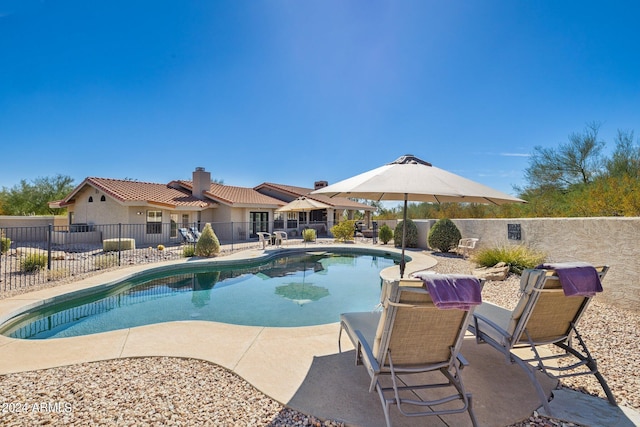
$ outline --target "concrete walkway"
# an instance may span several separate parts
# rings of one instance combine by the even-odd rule
[[[348,339],[343,338],[343,353],[337,353],[338,324],[293,328],[251,327],[199,321],[183,321],[151,325],[79,337],[44,340],[21,340],[0,336],[0,374],[27,371],[116,358],[155,356],[167,356],[203,359],[233,371],[270,397],[292,408],[316,417],[340,420],[351,426],[383,426],[384,419],[377,393],[368,393],[369,378],[363,367],[354,365],[355,353]],[[477,345],[472,337],[467,337],[461,351],[471,364],[461,372],[467,390],[473,394],[473,405],[480,425],[500,427],[526,419],[539,406],[533,387],[518,366],[506,364],[503,357],[487,345]],[[640,418],[636,412],[608,405],[604,400],[580,394],[576,397],[555,391],[552,405],[553,415],[586,425],[629,426],[640,425]],[[75,283],[0,300],[0,323],[27,308],[36,307],[58,295],[107,284],[153,266],[144,266],[113,271]],[[469,417],[465,414],[437,417],[405,418],[393,409],[392,418],[395,426],[470,426]],[[435,265],[435,260],[420,252],[410,252],[413,261],[407,265],[407,273]],[[230,256],[238,260],[266,256],[264,251],[252,250]],[[541,375],[542,384],[549,395],[557,382]],[[330,250],[337,246],[328,247],[312,246],[309,250]],[[577,402],[581,402],[580,411],[572,410]]]

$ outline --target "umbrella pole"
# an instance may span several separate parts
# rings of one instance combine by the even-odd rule
[[[403,222],[402,229],[402,252],[400,264],[400,278],[403,278],[406,264],[405,260],[406,232],[407,208],[407,203],[408,195],[409,194],[405,193],[404,198]]]

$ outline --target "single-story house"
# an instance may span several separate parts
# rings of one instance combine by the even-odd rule
[[[175,180],[166,184],[91,177],[86,178],[63,200],[49,202],[50,207],[67,208],[69,229],[73,231],[89,230],[97,226],[119,224],[145,225],[145,234],[168,234],[167,238],[181,240],[179,229],[194,227],[200,229],[206,223],[211,223],[218,237],[224,241],[239,241],[254,237],[261,231],[285,230],[291,235],[296,235],[305,227],[315,228],[320,232],[326,232],[346,213],[351,219],[355,211],[365,211],[367,218],[374,211],[374,207],[345,198],[331,198],[321,195],[310,196],[309,193],[320,186],[327,185],[326,181],[315,182],[315,189],[270,183],[264,183],[252,188],[225,185],[212,182],[210,173],[198,166],[192,174],[192,180]],[[327,204],[329,208],[307,212],[275,212],[280,207],[301,196],[305,196]],[[146,242],[145,236],[139,236]]]

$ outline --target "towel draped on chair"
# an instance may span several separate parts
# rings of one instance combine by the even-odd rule
[[[557,274],[564,292],[565,296],[585,296],[590,297],[595,295],[595,293],[604,291],[597,271],[593,265],[583,262],[567,262],[565,263],[545,263],[535,268],[549,269],[554,270]]]
[[[474,276],[466,275],[453,275],[431,274],[421,276],[435,306],[440,309],[457,309],[468,310],[473,306],[482,304],[480,280]]]

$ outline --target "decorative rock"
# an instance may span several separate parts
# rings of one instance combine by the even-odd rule
[[[474,269],[472,274],[481,279],[484,279],[490,281],[501,281],[505,280],[509,272],[509,266],[502,262],[497,264],[493,267],[486,267]]]

